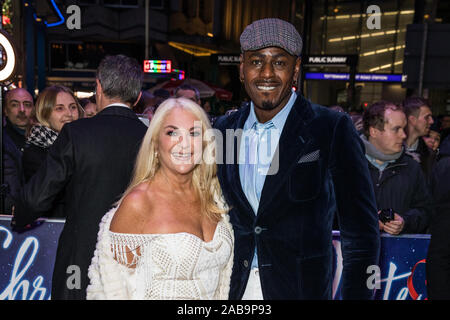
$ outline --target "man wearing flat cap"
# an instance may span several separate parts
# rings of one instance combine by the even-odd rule
[[[218,174],[224,195],[231,208],[230,215],[235,234],[234,264],[229,299],[332,299],[333,259],[332,235],[333,215],[337,212],[340,227],[343,269],[340,287],[343,299],[372,299],[374,292],[367,285],[369,266],[378,264],[379,250],[379,236],[377,211],[363,146],[350,118],[346,115],[312,103],[293,90],[300,71],[302,40],[294,26],[280,19],[261,19],[247,26],[240,38],[241,48],[240,79],[252,101],[231,115],[217,119],[215,126],[225,136],[233,131],[234,136],[223,144],[223,153],[228,159],[218,166]]]

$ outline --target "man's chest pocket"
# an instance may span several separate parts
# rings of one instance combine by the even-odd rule
[[[323,185],[324,167],[323,159],[319,155],[319,150],[316,151],[301,157],[290,173],[289,181],[288,185],[290,198],[294,201],[308,201],[317,198]]]

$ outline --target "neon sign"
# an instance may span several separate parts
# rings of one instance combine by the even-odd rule
[[[58,26],[64,23],[65,21],[65,19],[61,12],[61,11],[58,6],[55,2],[55,0],[50,0],[51,4],[52,4],[53,8],[57,14],[59,19],[59,21],[52,23],[48,23],[47,21],[43,21],[47,28],[48,27],[53,27]],[[33,16],[36,21],[40,21],[36,14],[35,12],[33,15]],[[24,1],[24,6],[28,7],[30,4],[26,1]]]
[[[171,73],[172,71],[172,64],[170,60],[144,60],[144,72],[149,73]]]
[[[172,69],[172,72],[177,74],[177,79],[180,80],[184,80],[185,78],[185,71],[176,69]]]

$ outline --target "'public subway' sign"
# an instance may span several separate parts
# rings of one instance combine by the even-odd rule
[[[212,60],[215,64],[217,64],[221,66],[238,66],[240,63],[240,54],[214,54],[210,56]]]

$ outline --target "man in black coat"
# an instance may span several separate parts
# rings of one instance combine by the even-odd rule
[[[11,214],[11,209],[13,205],[13,197],[23,185],[24,179],[22,165],[22,156],[26,140],[25,135],[26,130],[30,123],[32,112],[34,108],[34,103],[31,94],[26,90],[22,88],[16,88],[7,92],[5,98],[5,106],[4,110],[5,118],[4,126],[2,126],[3,136],[2,146],[3,150],[3,159],[4,179],[3,183],[8,186],[8,192],[5,196],[5,204],[3,209],[5,210],[4,214]]]
[[[403,143],[406,137],[405,129],[407,124],[406,117],[401,106],[388,102],[381,101],[373,104],[364,111],[363,118],[363,133],[361,137],[366,147],[366,156],[371,174],[378,210],[393,209],[394,219],[388,222],[379,222],[380,230],[395,235],[403,233],[426,233],[432,211],[432,199],[422,171],[420,165],[404,152]]]
[[[3,139],[2,143],[3,153],[3,163],[4,185],[7,188],[3,191],[6,193],[2,195],[5,199],[4,209],[5,211],[1,214],[11,214],[11,211],[14,204],[14,198],[12,195],[16,194],[24,184],[24,178],[22,166],[22,152],[18,149],[16,145],[6,132],[3,132]]]
[[[342,295],[344,299],[370,299],[374,291],[367,284],[369,266],[378,264],[379,234],[374,195],[361,142],[349,117],[310,102],[292,90],[300,71],[301,38],[293,25],[280,19],[262,19],[248,26],[241,35],[241,54],[240,76],[252,103],[229,115],[218,119],[215,126],[225,138],[221,154],[225,155],[223,163],[218,166],[218,175],[225,198],[231,207],[230,218],[235,234],[234,262],[230,290],[230,299],[331,299],[333,274],[332,222],[337,207],[339,215],[344,266],[342,276]]]
[[[133,59],[121,55],[106,57],[100,64],[97,71],[96,86],[97,103],[100,111],[95,117],[82,119],[65,125],[54,143],[50,148],[46,159],[38,171],[23,188],[14,215],[15,227],[24,227],[52,207],[59,192],[63,190],[66,216],[66,222],[59,240],[52,282],[52,299],[85,299],[88,282],[88,270],[95,248],[99,226],[102,217],[118,199],[129,183],[139,147],[147,128],[130,108],[139,98],[143,78],[141,66]]]
[[[435,211],[431,221],[431,239],[428,252],[426,268],[427,282],[427,290],[428,298],[432,300],[450,300],[450,204],[450,135],[441,143],[439,158],[433,172],[432,181],[432,190],[435,203]]]
[[[402,103],[403,110],[406,116],[407,123],[406,132],[407,137],[405,141],[406,151],[414,160],[420,164],[427,183],[429,184],[434,164],[435,164],[435,153],[426,144],[421,137],[429,134],[431,126],[434,122],[428,100],[420,97],[407,97]]]
[[[22,88],[18,88],[10,90],[6,94],[5,101],[6,103],[4,111],[5,115],[5,125],[3,129],[8,135],[14,143],[18,149],[22,152],[26,141],[25,132],[29,124],[30,124],[32,112],[34,108],[34,103],[31,94],[26,90]]]

